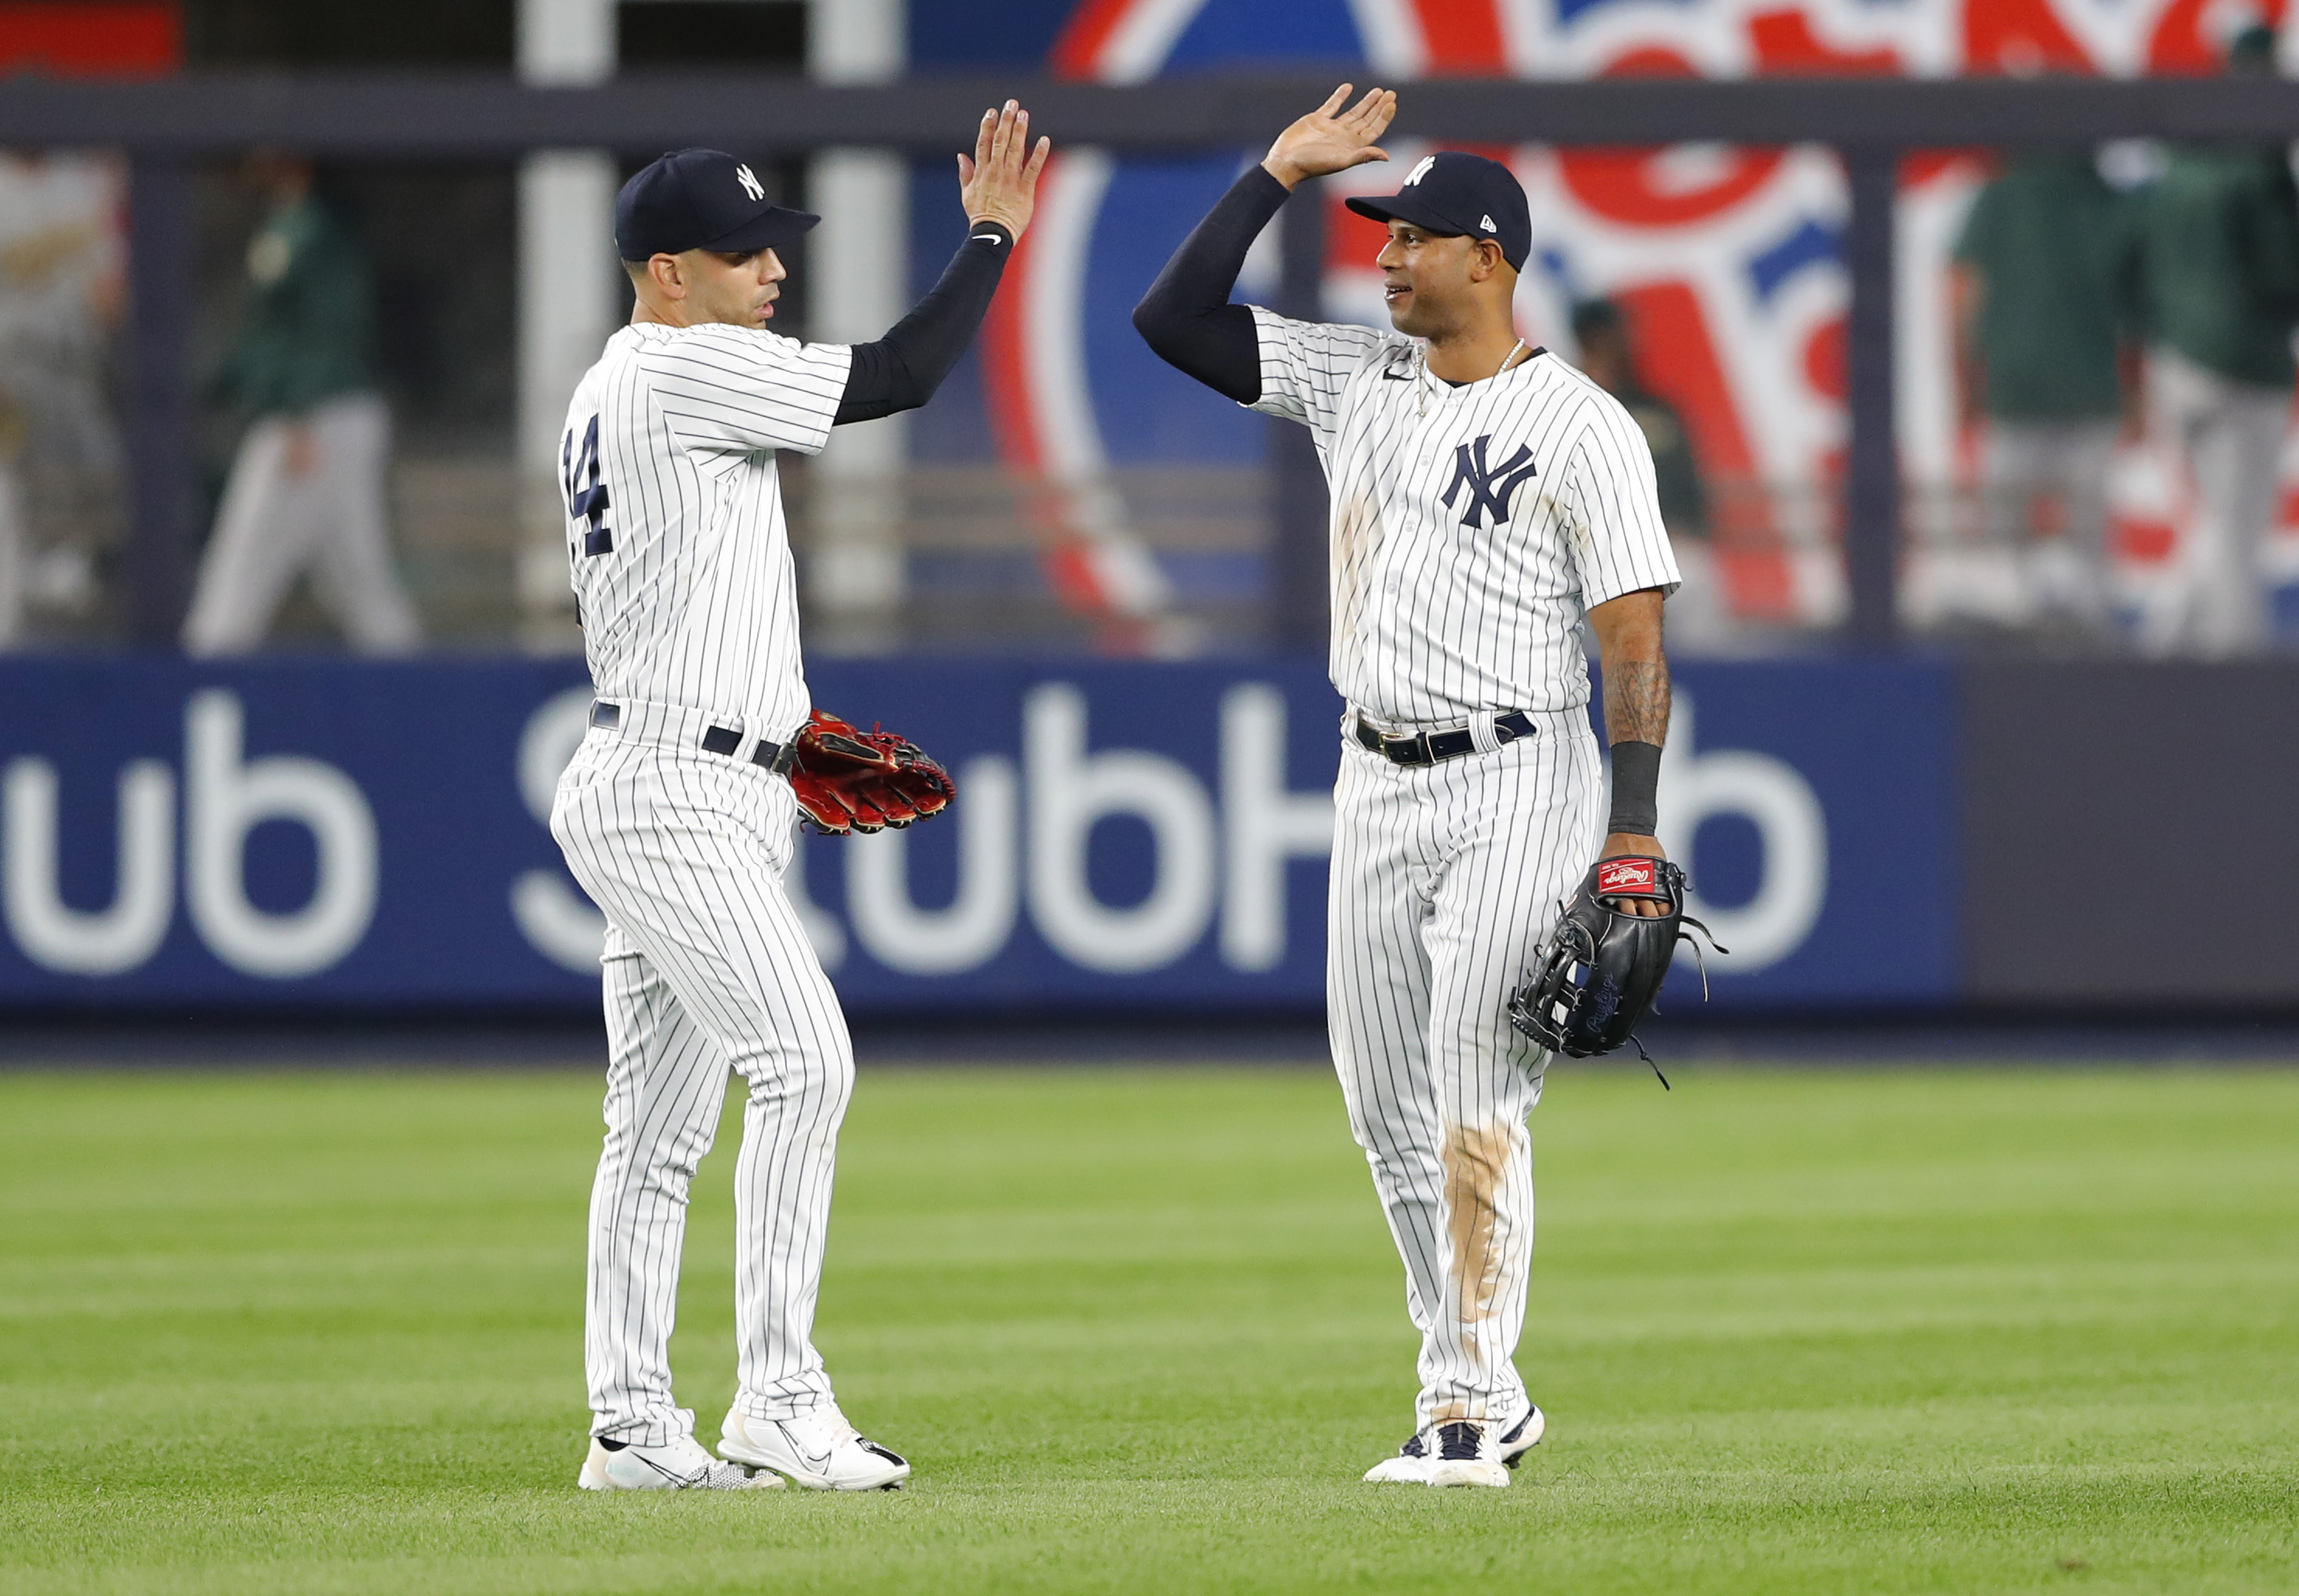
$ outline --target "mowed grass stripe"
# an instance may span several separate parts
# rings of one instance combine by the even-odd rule
[[[1413,1349],[1397,1263],[1330,1079],[1311,1072],[1188,1070],[866,1072],[847,1127],[819,1336],[850,1412],[918,1465],[902,1496],[603,1499],[579,1495],[581,1246],[601,1087],[587,1077],[440,1073],[0,1076],[0,1589],[13,1592],[1444,1591],[1775,1592],[2293,1590],[2299,1450],[2299,1075],[2271,1072],[1682,1073],[1673,1095],[1622,1070],[1560,1070],[1534,1123],[1541,1207],[1534,1301],[1521,1361],[1554,1426],[1508,1492],[1373,1491],[1355,1478],[1409,1426]],[[707,1440],[733,1389],[730,1172],[738,1112],[698,1183],[676,1362]]]

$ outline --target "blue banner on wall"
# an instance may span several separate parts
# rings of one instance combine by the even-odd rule
[[[1935,661],[1850,661],[1684,664],[1674,668],[1675,704],[1662,769],[1660,835],[1664,849],[1687,867],[1696,901],[1691,907],[1732,953],[1708,965],[1717,1006],[1927,1002],[1953,998],[1958,984],[1957,731],[1955,670]],[[1699,971],[1681,950],[1668,986],[1668,1012],[1684,1017],[1698,997]]]
[[[567,877],[544,825],[556,774],[583,735],[588,693],[576,661],[271,660],[229,665],[138,660],[19,661],[0,665],[0,1003],[242,1008],[367,1005],[581,1007],[595,1002],[599,918]],[[1322,998],[1324,882],[1340,706],[1315,665],[1282,661],[1174,664],[909,661],[826,663],[812,673],[819,701],[865,724],[877,719],[921,739],[958,774],[962,799],[950,817],[900,835],[807,841],[793,881],[823,959],[857,1013],[1114,1009],[1315,1010]],[[1712,966],[1716,1007],[1947,1000],[1955,987],[1954,677],[1939,666],[1824,662],[1688,667],[1664,780],[1663,839],[1691,864],[1705,910],[1736,955]],[[1672,1004],[1686,1002],[1690,966],[1672,985]]]
[[[514,917],[514,886],[528,871],[560,871],[556,847],[541,823],[556,767],[523,788],[519,765],[572,751],[534,747],[555,697],[583,679],[580,662],[370,662],[276,659],[227,666],[132,660],[11,661],[0,669],[0,998],[76,1004],[583,1003],[597,985],[540,951]]]

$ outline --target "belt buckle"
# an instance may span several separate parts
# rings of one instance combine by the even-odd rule
[[[1416,767],[1433,764],[1425,732],[1393,736],[1382,731],[1359,711],[1354,718],[1357,741],[1363,746],[1398,766]]]

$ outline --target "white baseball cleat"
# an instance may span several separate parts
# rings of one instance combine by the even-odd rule
[[[643,1446],[593,1438],[577,1482],[581,1489],[592,1491],[703,1489],[720,1490],[780,1488],[784,1482],[772,1474],[754,1477],[736,1464],[720,1460],[688,1435],[664,1446]]]
[[[899,1488],[912,1472],[909,1464],[897,1453],[859,1434],[834,1403],[796,1418],[764,1421],[731,1409],[724,1423],[718,1453],[729,1461],[768,1470],[805,1489],[853,1492]]]
[[[1473,1420],[1454,1420],[1434,1426],[1430,1436],[1433,1454],[1429,1464],[1426,1483],[1433,1487],[1472,1486],[1504,1488],[1510,1484],[1510,1470],[1503,1459],[1501,1445],[1494,1424]]]
[[[1537,1406],[1532,1406],[1514,1426],[1501,1432],[1498,1438],[1501,1459],[1507,1467],[1515,1470],[1523,1455],[1540,1442],[1545,1432],[1545,1416]]]
[[[1423,1433],[1417,1432],[1404,1442],[1398,1454],[1378,1463],[1362,1477],[1365,1483],[1428,1484],[1430,1451]]]
[[[1467,1485],[1503,1487],[1509,1485],[1508,1471],[1515,1468],[1523,1453],[1539,1442],[1545,1430],[1545,1417],[1536,1406],[1506,1429],[1488,1421],[1457,1420],[1439,1424],[1407,1439],[1396,1456],[1381,1461],[1363,1477],[1366,1483],[1416,1484],[1440,1487]]]

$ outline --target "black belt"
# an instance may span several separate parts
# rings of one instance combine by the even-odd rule
[[[1401,766],[1426,766],[1475,752],[1473,731],[1466,727],[1438,733],[1420,732],[1399,736],[1385,735],[1372,726],[1361,714],[1354,717],[1355,736],[1360,745]],[[1536,735],[1537,727],[1523,711],[1512,711],[1495,715],[1493,725],[1498,745]]]
[[[795,744],[782,744],[762,737],[757,744],[748,761],[776,774],[787,774],[796,760]],[[741,745],[743,735],[738,730],[714,724],[706,727],[699,741],[702,751],[731,758]],[[617,729],[621,720],[621,705],[608,701],[594,700],[589,716],[590,726],[603,729]]]

